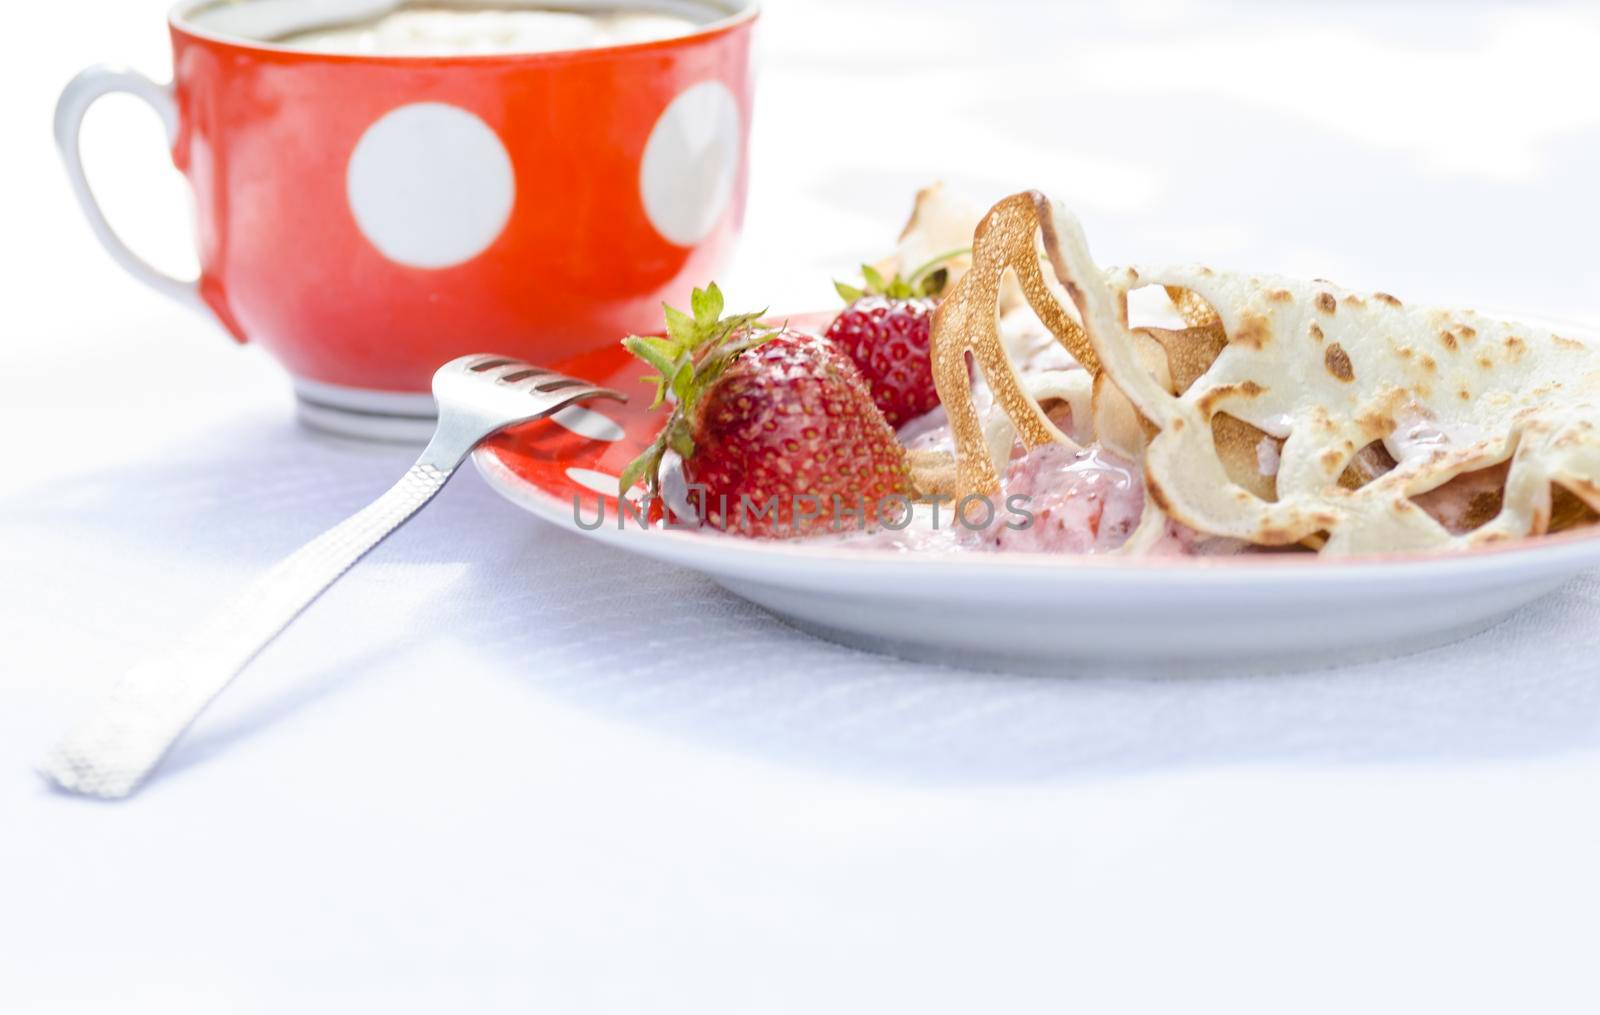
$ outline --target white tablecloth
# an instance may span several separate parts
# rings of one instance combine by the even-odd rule
[[[53,794],[29,770],[67,721],[130,662],[169,643],[248,578],[385,487],[410,457],[297,429],[286,383],[265,357],[134,285],[93,246],[47,145],[49,101],[76,65],[109,57],[164,72],[163,1],[31,6],[37,27],[5,41],[0,385],[0,1010],[11,1012],[482,1012],[1206,1010],[1219,997],[1230,1011],[1593,1011],[1600,757],[1600,580],[1584,577],[1499,628],[1454,647],[1373,665],[1279,677],[1160,680],[1009,677],[930,668],[856,653],[802,636],[692,574],[632,559],[531,520],[465,472],[429,511],[338,585],[203,718],[141,797],[111,806]],[[1077,206],[1102,262],[1193,260],[1322,276],[1424,302],[1471,302],[1600,321],[1595,237],[1600,20],[1577,7],[1240,4],[1227,13],[1167,2],[1078,12],[1063,4],[774,2],[767,16],[748,238],[723,284],[737,304],[828,305],[830,278],[889,243],[915,187],[937,174],[983,198],[1034,185]],[[91,152],[117,219],[154,256],[182,264],[181,194],[150,117],[111,101],[91,117]]]

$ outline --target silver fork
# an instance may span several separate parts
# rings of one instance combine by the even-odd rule
[[[373,503],[280,562],[177,649],[128,670],[87,718],[70,732],[41,766],[42,773],[66,790],[103,798],[125,798],[148,777],[178,738],[219,692],[305,609],[353,565],[433,499],[472,450],[485,439],[510,426],[549,415],[596,396],[626,401],[618,392],[505,357],[481,354],[454,359],[435,373],[432,384],[440,418],[432,440],[403,478]]]

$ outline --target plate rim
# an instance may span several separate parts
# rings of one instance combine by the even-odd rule
[[[1529,537],[1457,551],[1377,554],[1324,558],[1316,554],[1248,554],[1221,556],[1127,556],[1112,554],[1009,553],[958,553],[841,546],[742,538],[718,533],[604,525],[589,531],[572,524],[570,505],[517,474],[488,444],[474,451],[471,458],[480,475],[498,494],[546,523],[597,542],[703,570],[713,557],[736,560],[747,568],[768,567],[801,568],[824,567],[831,571],[869,569],[873,571],[940,570],[1028,575],[1092,574],[1098,579],[1115,576],[1132,579],[1229,584],[1239,580],[1300,583],[1316,575],[1322,581],[1369,581],[1377,577],[1420,577],[1486,571],[1577,572],[1600,563],[1600,526],[1553,535]]]

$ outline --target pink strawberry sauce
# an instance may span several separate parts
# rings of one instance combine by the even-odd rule
[[[1144,482],[1136,465],[1095,444],[1081,450],[1051,443],[1026,452],[1019,443],[1001,481],[1001,493],[991,498],[993,518],[984,503],[918,505],[909,523],[898,529],[883,527],[868,531],[850,531],[814,537],[808,541],[905,552],[977,552],[1099,554],[1120,549],[1139,524],[1144,506]],[[1161,535],[1143,552],[1147,555],[1170,556],[1226,555],[1241,552],[1247,546],[1234,540],[1203,536],[1169,518]],[[901,429],[901,439],[909,446],[922,449],[948,449],[951,443],[947,426],[938,411]],[[956,508],[960,507],[967,524],[955,521]]]
[[[1104,449],[1077,450],[1054,444],[1039,447],[1012,461],[1002,482],[1006,504],[1015,504],[1030,514],[998,518],[983,534],[984,542],[995,550],[1017,552],[1096,553],[1119,548],[1138,525],[1144,504],[1143,482],[1134,465]]]

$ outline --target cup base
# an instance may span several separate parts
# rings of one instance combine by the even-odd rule
[[[363,440],[420,445],[430,440],[437,421],[434,399],[430,394],[388,392],[339,386],[296,378],[294,382],[298,418],[303,425],[320,431]]]

